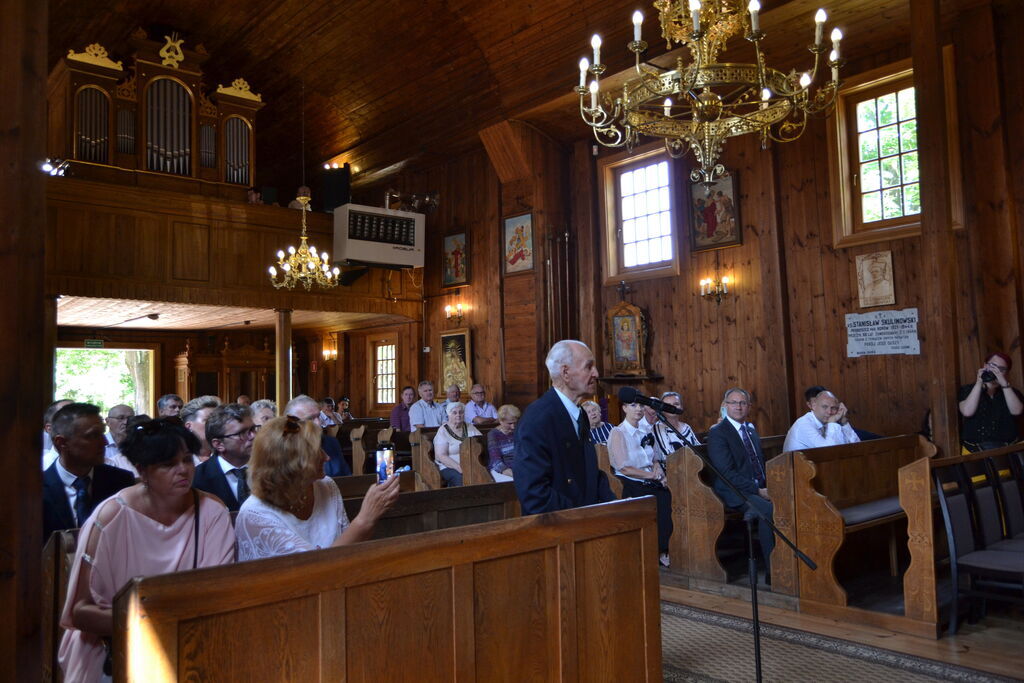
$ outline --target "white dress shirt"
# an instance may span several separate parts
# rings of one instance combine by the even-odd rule
[[[237,468],[222,457],[217,457],[217,460],[224,474],[230,489],[237,501],[238,497],[238,485],[239,481],[237,473],[231,471]],[[247,464],[241,467],[246,468]]]
[[[784,451],[793,451],[859,442],[860,440],[852,426],[848,423],[844,425],[835,422],[823,423],[818,420],[812,411],[808,412],[796,420],[787,434],[784,445]]]
[[[127,458],[121,453],[119,447],[114,443],[110,431],[105,434],[107,440],[107,444],[105,448],[104,463],[110,466],[119,468],[131,472],[136,479],[139,479],[139,475],[136,469]]]
[[[421,425],[425,427],[438,427],[446,421],[447,417],[446,413],[440,404],[432,401],[428,403],[422,399],[420,399],[410,407],[409,414],[410,425],[411,431],[415,432],[417,428],[416,425]]]
[[[478,406],[475,401],[471,401],[466,405],[465,416],[465,422],[472,423],[475,418],[479,417],[496,420],[498,419],[497,412],[494,406],[488,402],[484,402],[482,406]]]
[[[557,388],[553,387],[563,404],[572,420],[574,425],[578,425],[580,413],[582,409]],[[578,435],[582,438],[583,438],[583,435]]]
[[[59,455],[55,448],[53,446],[42,455],[42,467],[43,471],[47,470],[52,464],[58,460]]]
[[[78,493],[73,484],[78,477],[64,468],[58,459],[56,462],[56,470],[64,486],[65,495],[66,495],[73,515],[75,515],[75,505]],[[89,489],[90,494],[92,489],[92,479],[93,471],[91,468],[86,476],[90,478]],[[81,519],[75,519],[80,527],[87,520]]]

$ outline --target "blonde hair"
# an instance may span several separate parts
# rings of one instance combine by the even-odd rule
[[[252,494],[267,503],[283,510],[288,510],[298,504],[307,486],[319,476],[322,461],[321,448],[322,430],[314,421],[298,422],[298,432],[289,430],[289,422],[294,425],[294,418],[277,417],[263,425],[254,441],[248,467],[249,481]]]
[[[504,404],[498,409],[497,413],[500,420],[505,420],[518,419],[522,416],[520,411],[514,404]]]

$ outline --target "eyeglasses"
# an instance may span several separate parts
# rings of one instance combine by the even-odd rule
[[[226,434],[221,438],[226,439],[240,436],[244,439],[254,437],[259,430],[259,426],[254,425],[250,427],[231,434]]]
[[[736,406],[749,406],[750,402],[744,400],[742,401],[725,401],[725,405]]]
[[[1008,368],[997,364],[990,361],[986,364],[989,366],[1000,371],[1000,372],[1005,373],[1008,371]]]

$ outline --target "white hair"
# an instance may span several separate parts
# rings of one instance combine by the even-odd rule
[[[319,411],[320,405],[316,400],[309,396],[304,394],[300,394],[289,401],[286,406],[284,412],[285,415],[291,415],[294,408],[300,405],[311,405]]]
[[[574,344],[584,349],[589,351],[589,347],[583,342],[576,340],[562,340],[555,343],[551,348],[548,353],[545,361],[545,365],[552,379],[558,376],[563,366],[572,366]]]
[[[445,409],[446,415],[450,415],[452,408],[459,407],[465,410],[465,405],[460,402],[454,401],[452,402],[446,402]]]

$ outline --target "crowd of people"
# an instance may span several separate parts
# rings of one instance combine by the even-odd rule
[[[80,528],[61,624],[66,630],[58,656],[69,680],[98,680],[109,671],[113,597],[129,578],[339,546],[370,538],[377,522],[398,498],[397,476],[369,487],[356,518],[349,520],[333,477],[352,474],[335,434],[342,423],[353,419],[348,401],[297,396],[279,414],[275,402],[240,396],[229,404],[207,394],[187,401],[172,393],[157,399],[157,418],[138,414],[128,405],[113,405],[103,419],[97,406],[63,399],[50,404],[43,417],[43,538],[55,530]],[[584,343],[567,339],[552,346],[545,360],[552,387],[522,412],[515,406],[489,404],[484,385],[474,383],[464,404],[459,386],[446,387],[444,402],[435,402],[432,382],[403,387],[389,419],[393,428],[409,432],[433,427],[434,459],[446,486],[462,486],[461,443],[485,430],[490,472],[495,481],[514,481],[523,514],[542,513],[615,500],[606,475],[597,465],[595,444],[606,444],[612,475],[621,480],[623,497],[652,496],[656,501],[659,563],[669,567],[669,541],[672,534],[672,494],[666,474],[668,457],[684,446],[704,446],[717,475],[711,484],[727,509],[748,512],[756,521],[766,582],[775,537],[766,523],[773,514],[760,435],[749,419],[752,395],[740,386],[724,391],[719,420],[700,435],[683,420],[683,397],[676,391],[621,404],[622,420],[613,426],[595,401],[598,372],[593,354]],[[958,395],[964,450],[981,450],[1018,441],[1016,417],[1024,413],[1024,395],[1009,384],[1010,358],[997,352],[978,369],[975,383],[963,386]],[[877,436],[853,429],[847,407],[825,386],[813,386],[803,394],[808,411],[794,422],[784,440],[788,451],[850,443]]]

